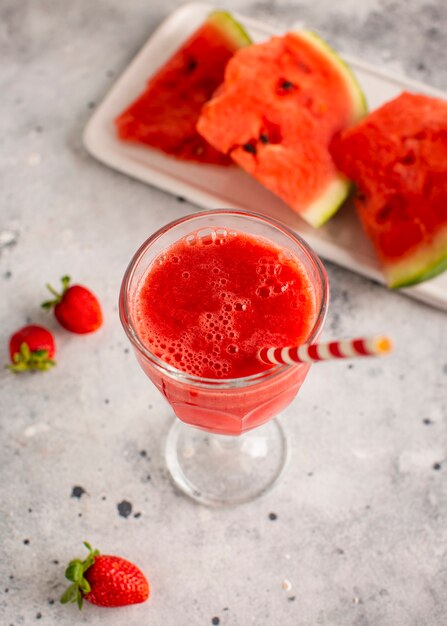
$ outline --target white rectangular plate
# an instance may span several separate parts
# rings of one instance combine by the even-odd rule
[[[281,201],[237,167],[222,168],[179,161],[150,148],[118,140],[113,121],[144,89],[148,78],[164,63],[187,37],[199,26],[214,7],[203,3],[192,3],[184,5],[171,14],[154,33],[114,85],[90,120],[84,132],[84,146],[97,159],[118,170],[173,194],[182,196],[201,207],[210,208],[234,208],[264,213],[282,221],[305,238],[321,257],[382,283],[384,280],[370,243],[363,233],[354,211],[347,205],[323,227],[314,230]],[[371,111],[404,90],[423,93],[447,99],[447,94],[413,81],[390,76],[375,68],[345,55],[345,60],[350,64],[366,96]],[[426,282],[400,291],[434,306],[447,310],[447,273]],[[257,43],[276,33],[271,27],[246,17],[234,14]]]

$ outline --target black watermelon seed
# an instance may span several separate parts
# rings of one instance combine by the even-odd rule
[[[261,133],[260,136],[260,140],[263,144],[267,144],[269,143],[269,139],[267,135],[263,133]]]
[[[295,86],[292,82],[287,80],[283,80],[280,85],[282,89],[286,90],[290,90],[294,88],[295,88]]]
[[[245,151],[249,153],[254,155],[257,153],[256,148],[253,144],[249,143],[247,143],[242,146]]]
[[[281,77],[276,84],[276,93],[280,96],[287,96],[295,92],[299,87],[290,81]]]

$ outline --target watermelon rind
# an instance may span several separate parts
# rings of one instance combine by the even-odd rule
[[[321,195],[307,207],[305,211],[301,212],[300,216],[308,222],[312,227],[317,228],[321,226],[337,212],[348,196],[352,186],[351,182],[340,174],[335,174],[333,179],[325,189]]]
[[[345,82],[351,97],[353,108],[351,123],[359,121],[368,111],[368,107],[365,95],[362,90],[354,74],[347,63],[341,58],[329,44],[313,31],[305,30],[295,32],[298,36],[304,39],[315,47],[325,56],[330,58],[332,64],[337,67]]]
[[[236,47],[243,47],[251,44],[252,42],[251,38],[241,24],[227,11],[214,11],[209,14],[207,21],[208,23],[212,23],[232,41],[235,43]]]
[[[411,286],[427,280],[438,275],[447,269],[447,225],[441,228],[429,241],[420,245],[412,254],[408,254],[403,258],[396,262],[385,264],[385,272],[388,284],[392,288],[397,289]]]
[[[368,109],[365,96],[355,76],[349,67],[331,47],[327,42],[322,39],[319,35],[312,31],[295,31],[296,35],[304,39],[325,56],[330,58],[331,63],[336,66],[344,81],[349,92],[353,107],[350,123],[354,123],[358,121],[367,113]],[[312,226],[316,228],[320,227],[336,213],[349,195],[352,185],[342,174],[335,174],[334,179],[319,197],[302,212],[301,216]]]

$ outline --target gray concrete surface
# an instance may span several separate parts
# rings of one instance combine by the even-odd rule
[[[166,473],[161,446],[171,421],[169,409],[140,371],[128,347],[117,316],[117,296],[121,277],[130,257],[142,240],[162,223],[194,211],[194,206],[105,168],[87,155],[81,144],[81,132],[95,106],[159,22],[180,3],[175,0],[75,0],[70,2],[3,0],[0,5],[0,200],[3,249],[0,258],[0,360],[6,363],[9,334],[28,320],[47,324],[57,334],[59,366],[49,374],[15,377],[3,369],[0,374],[0,625],[9,626],[33,625],[184,626],[442,626],[447,623],[447,485],[446,442],[447,326],[445,314],[388,291],[352,273],[328,264],[333,300],[324,336],[331,337],[380,331],[393,334],[398,349],[387,361],[326,365],[313,368],[299,396],[281,417],[292,444],[292,456],[283,481],[264,499],[230,510],[211,510],[195,505],[175,492]],[[297,19],[318,30],[341,50],[447,90],[446,5],[440,0],[430,2],[397,0],[333,1],[231,0],[224,6],[285,27]],[[82,540],[136,561],[150,577],[153,592],[149,604],[110,611],[88,606],[81,613],[56,601],[64,587],[64,563],[82,551]],[[105,310],[105,327],[93,336],[77,337],[64,332],[38,308],[47,281],[55,282],[66,272],[98,292]]]

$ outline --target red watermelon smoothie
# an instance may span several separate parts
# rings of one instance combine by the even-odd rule
[[[137,252],[124,278],[120,302],[121,319],[134,348],[141,367],[166,398],[180,420],[198,428],[225,435],[239,435],[268,421],[290,403],[297,393],[309,371],[309,364],[272,366],[262,364],[256,357],[261,346],[297,345],[318,338],[325,316],[328,293],[326,275],[319,259],[297,235],[282,225],[257,215],[233,211],[208,211],[184,218],[158,231]]]

